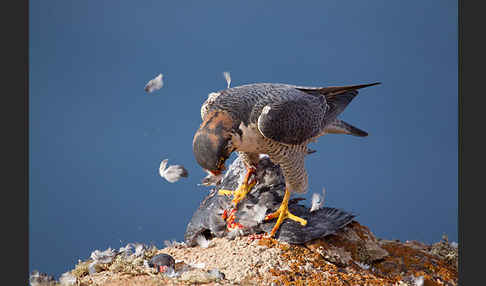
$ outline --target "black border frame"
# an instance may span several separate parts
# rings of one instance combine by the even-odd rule
[[[7,251],[9,275],[3,278],[19,280],[20,283],[13,283],[9,285],[29,285],[28,249],[29,229],[28,217],[29,213],[29,185],[28,181],[29,139],[28,123],[29,119],[29,38],[28,30],[29,24],[29,0],[22,1],[10,1],[4,9],[3,42],[5,64],[4,67],[3,96],[4,102],[3,125],[8,131],[2,140],[6,145],[3,150],[7,158],[6,171],[3,176],[7,184],[3,191],[5,205],[2,209],[4,232],[3,239],[7,239],[4,245]],[[481,1],[468,1],[467,7],[464,0],[458,0],[458,152],[459,160],[458,173],[459,177],[458,196],[459,210],[458,214],[459,250],[459,285],[475,285],[474,281],[480,277],[482,265],[479,246],[482,241],[481,229],[474,229],[482,226],[480,214],[482,200],[471,196],[481,193],[483,185],[479,179],[483,169],[481,165],[474,167],[475,162],[480,164],[484,152],[480,152],[486,145],[483,139],[477,137],[465,139],[466,135],[482,133],[481,123],[482,105],[475,101],[485,96],[481,94],[482,72],[484,57],[479,56],[486,50],[481,42],[484,37],[484,32],[482,27],[483,11],[478,5]],[[467,228],[470,234],[466,237]],[[476,235],[472,234],[476,230]]]
[[[482,194],[484,183],[481,179],[483,169],[485,141],[481,135],[483,129],[484,119],[480,116],[485,113],[481,101],[484,97],[482,90],[484,62],[484,53],[486,49],[484,43],[484,22],[484,11],[479,5],[480,1],[470,1],[458,0],[458,6],[458,111],[458,149],[459,161],[458,171],[459,180],[458,199],[459,209],[458,214],[459,272],[458,285],[481,285],[484,258],[482,255],[484,247],[480,244],[484,241],[482,234],[483,218],[480,212],[483,207],[482,202],[478,195]]]
[[[28,222],[29,208],[29,184],[28,161],[29,150],[28,146],[29,138],[28,124],[29,120],[29,107],[28,103],[29,87],[29,36],[28,32],[29,20],[28,0],[5,2],[2,6],[2,36],[2,53],[3,57],[2,66],[3,70],[2,87],[3,111],[1,115],[3,130],[8,131],[2,134],[2,152],[7,161],[3,163],[2,181],[7,182],[2,191],[3,197],[3,205],[0,213],[3,219],[2,228],[2,235],[3,247],[6,253],[3,270],[2,284],[11,285],[29,285],[29,259],[28,255],[29,243],[29,226]]]

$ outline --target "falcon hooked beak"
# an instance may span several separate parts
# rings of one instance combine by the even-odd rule
[[[220,175],[226,169],[225,164],[226,161],[234,150],[231,140],[232,136],[232,132],[231,132],[233,124],[231,118],[226,114],[222,112],[216,112],[209,116],[208,115],[208,120],[204,121],[199,128],[196,133],[193,140],[193,150],[196,160],[200,166],[215,176]]]

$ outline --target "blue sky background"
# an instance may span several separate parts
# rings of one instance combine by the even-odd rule
[[[314,86],[357,84],[380,81],[382,85],[364,89],[342,114],[341,118],[370,133],[366,138],[338,135],[324,136],[310,147],[318,151],[306,159],[309,176],[308,204],[312,193],[327,188],[326,205],[358,213],[357,221],[369,227],[378,237],[387,239],[416,240],[431,243],[438,241],[444,233],[457,242],[458,180],[457,1],[426,1],[119,1],[31,1],[30,5],[30,92],[29,113],[30,155],[29,259],[30,271],[36,269],[56,276],[73,268],[79,259],[86,259],[94,249],[117,248],[129,242],[153,243],[162,248],[164,239],[182,241],[186,225],[209,188],[196,186],[205,175],[192,156],[192,137],[200,123],[200,106],[209,93],[227,87],[221,72],[231,71],[232,86],[257,82],[274,82]],[[183,164],[189,172],[189,177],[171,185],[157,174],[160,161],[167,157],[170,164]],[[164,75],[164,88],[151,94],[144,93],[144,85],[159,73]]]

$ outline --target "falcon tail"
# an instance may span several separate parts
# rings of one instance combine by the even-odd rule
[[[319,89],[319,93],[326,95],[326,98],[332,97],[350,91],[354,91],[359,89],[368,87],[381,84],[381,82],[375,82],[375,83],[356,85],[342,86],[326,87]]]
[[[332,123],[325,127],[324,132],[324,133],[337,134],[346,134],[360,137],[364,137],[368,136],[368,133],[341,120],[337,119],[335,119]]]

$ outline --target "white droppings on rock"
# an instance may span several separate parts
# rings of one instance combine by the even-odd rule
[[[121,247],[119,248],[119,252],[120,254],[125,256],[129,256],[133,254],[133,247],[131,243],[128,243],[125,247]]]
[[[175,240],[165,240],[164,243],[165,247],[167,247],[182,248],[186,247],[186,246],[185,242],[179,242]]]
[[[139,243],[134,243],[135,252],[134,255],[136,257],[143,257],[145,253],[148,248],[146,245]]]
[[[189,266],[195,268],[200,269],[204,269],[206,265],[204,264],[206,263],[190,263]]]
[[[29,281],[31,286],[37,286],[50,285],[54,285],[55,280],[54,280],[53,276],[49,275],[45,273],[42,273],[36,270],[35,270],[30,274]]]
[[[360,261],[355,261],[356,264],[361,268],[365,270],[368,270],[370,267],[370,265],[364,263],[358,262]]]
[[[143,262],[143,266],[146,268],[150,268],[150,266],[148,260],[144,259]]]
[[[175,259],[183,261],[193,268],[201,267],[201,270],[209,271],[213,269],[217,269],[223,272],[226,279],[235,283],[239,283],[247,276],[253,276],[257,275],[264,276],[269,275],[269,270],[278,267],[284,267],[289,264],[283,261],[280,256],[281,250],[278,248],[258,245],[258,241],[252,240],[246,237],[236,237],[232,240],[225,238],[214,238],[210,241],[215,246],[208,248],[187,248],[183,249],[173,248],[165,248],[162,252],[173,256]],[[187,272],[195,271],[188,269]]]
[[[415,277],[413,280],[414,286],[423,286],[424,284],[424,277],[422,276],[418,276],[420,277]]]
[[[111,263],[118,252],[116,250],[109,248],[108,249],[104,251],[96,250],[91,253],[90,258],[94,260],[94,262],[98,263],[102,263],[106,264],[107,263]]]
[[[225,277],[224,273],[223,273],[217,269],[212,269],[207,272],[215,278],[218,279],[225,279]]]
[[[90,275],[92,275],[99,272],[100,269],[101,271],[100,267],[96,267],[100,264],[98,261],[93,261],[93,262],[89,264],[88,269]]]
[[[66,272],[62,274],[59,279],[59,283],[63,286],[71,286],[76,284],[77,283],[77,279],[73,274],[69,272]]]

